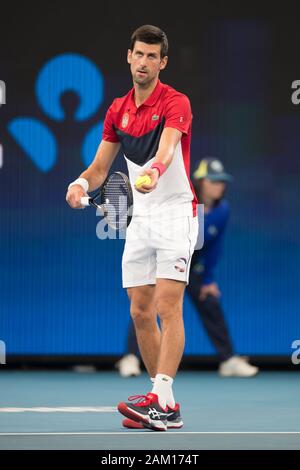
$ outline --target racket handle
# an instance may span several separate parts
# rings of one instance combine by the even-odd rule
[[[81,197],[81,204],[84,206],[89,206],[89,203],[91,198],[87,196],[83,197]]]

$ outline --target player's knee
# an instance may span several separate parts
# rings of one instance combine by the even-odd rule
[[[153,322],[154,321],[153,314],[153,313],[149,311],[146,307],[137,305],[132,305],[130,311],[131,317],[134,323],[137,328],[142,328],[147,326]]]
[[[170,319],[174,319],[176,317],[181,317],[182,315],[182,303],[180,302],[175,302],[171,299],[163,297],[159,298],[157,298],[156,303],[156,308],[160,318],[162,321]]]

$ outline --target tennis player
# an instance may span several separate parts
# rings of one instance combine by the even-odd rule
[[[80,177],[69,185],[66,200],[72,208],[81,208],[81,197],[100,186],[104,181],[120,147],[125,157],[134,194],[133,219],[127,230],[125,246],[122,261],[122,279],[130,300],[130,309],[142,358],[152,381],[152,391],[146,394],[130,397],[129,401],[119,403],[118,410],[126,417],[154,430],[165,430],[169,427],[182,427],[179,403],[175,402],[172,386],[184,350],[183,297],[188,280],[191,260],[198,234],[197,201],[189,178],[190,166],[190,150],[192,115],[189,98],[159,80],[159,74],[167,65],[168,41],[165,33],[157,26],[145,25],[140,27],[133,33],[127,56],[133,80],[133,87],[125,96],[115,99],[106,114],[102,139],[94,161]],[[142,176],[150,176],[149,184],[137,184],[137,179]],[[157,322],[157,313],[160,318],[160,328]]]
[[[235,354],[233,345],[223,309],[219,287],[216,281],[216,268],[220,260],[223,249],[223,240],[227,227],[230,211],[229,202],[225,196],[227,186],[232,180],[232,176],[226,172],[221,161],[212,157],[206,157],[200,161],[193,175],[195,191],[198,201],[204,204],[204,245],[202,249],[194,252],[192,259],[187,291],[194,304],[205,329],[218,354],[219,364],[219,374],[223,377],[240,377],[249,378],[255,376],[259,371],[258,367],[251,365],[247,357]],[[128,331],[128,347],[127,354],[115,364],[123,377],[141,374],[138,347],[134,327],[131,321]],[[126,421],[127,427],[134,424]]]

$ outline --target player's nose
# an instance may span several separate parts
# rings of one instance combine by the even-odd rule
[[[142,56],[140,59],[139,63],[139,67],[142,68],[144,68],[146,66],[146,62],[147,60],[146,56]]]

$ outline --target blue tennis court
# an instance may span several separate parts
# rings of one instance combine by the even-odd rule
[[[2,371],[0,376],[1,386],[0,409],[0,449],[132,449],[155,450],[171,449],[300,449],[300,411],[297,405],[300,376],[294,372],[262,372],[254,379],[223,379],[217,376],[215,372],[180,372],[176,380],[176,396],[182,407],[184,426],[181,430],[171,430],[160,434],[149,430],[128,430],[121,427],[122,416],[116,410],[117,403],[138,392],[144,393],[149,388],[146,374],[133,379],[122,379],[115,372],[77,373],[70,371]]]

